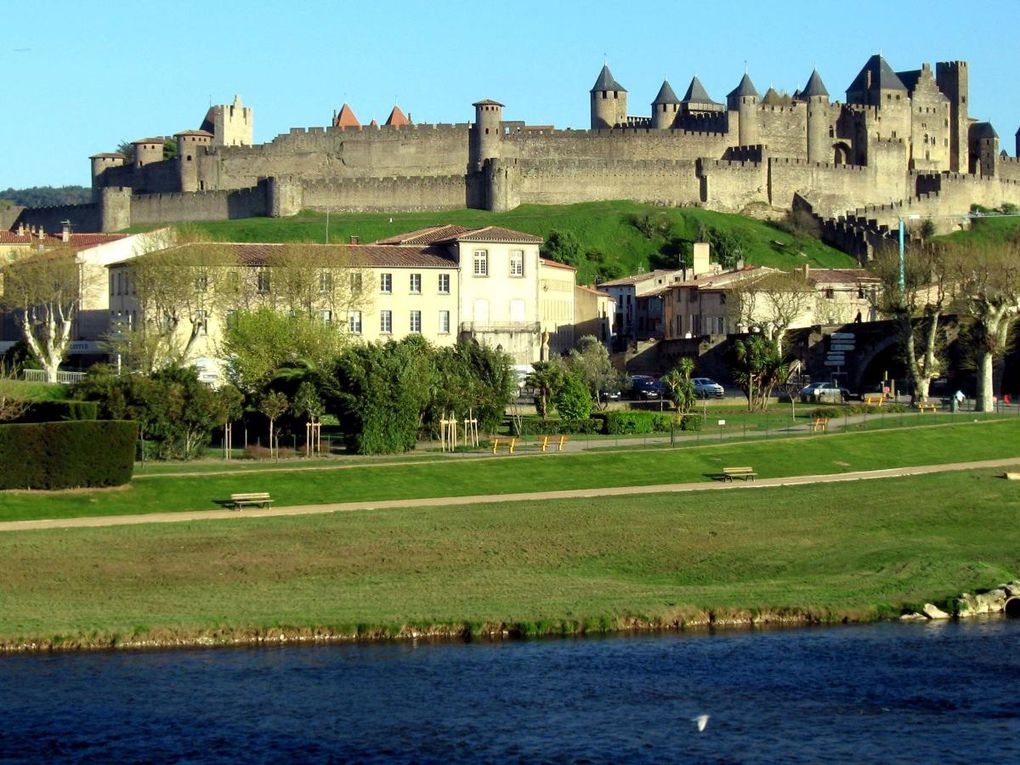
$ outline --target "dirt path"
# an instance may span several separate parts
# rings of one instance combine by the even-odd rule
[[[318,504],[237,511],[231,510],[207,510],[115,516],[0,522],[0,532],[7,532],[40,529],[105,527],[157,523],[189,522],[207,520],[230,520],[357,511],[361,510],[444,506],[638,495],[660,493],[766,489],[771,487],[804,485],[890,478],[976,469],[1004,468],[1020,465],[1020,458],[1002,459],[896,468],[835,474],[794,476],[735,482],[709,481],[694,483],[680,483],[535,492]]]

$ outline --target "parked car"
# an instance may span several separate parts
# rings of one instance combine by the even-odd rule
[[[698,377],[693,379],[695,395],[700,398],[722,398],[724,395],[724,388],[720,384],[709,378]]]
[[[816,382],[808,385],[801,389],[800,394],[800,401],[806,403],[833,402],[846,402],[851,396],[850,391],[834,382]]]
[[[662,397],[662,387],[660,382],[654,377],[647,375],[634,375],[631,379],[630,391],[632,399],[657,399]]]

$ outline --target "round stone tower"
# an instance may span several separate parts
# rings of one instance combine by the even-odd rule
[[[146,138],[131,142],[135,150],[134,167],[137,169],[155,162],[159,162],[163,161],[164,138]]]
[[[727,111],[738,113],[738,137],[739,145],[744,146],[755,145],[759,143],[759,135],[757,113],[757,108],[760,101],[760,96],[746,71],[737,87],[727,95]]]
[[[177,141],[181,192],[193,192],[201,190],[198,178],[198,156],[214,143],[214,134],[204,130],[188,130],[174,134]]]
[[[126,158],[123,154],[117,153],[101,153],[90,156],[91,164],[92,196],[93,202],[98,202],[100,197],[100,191],[106,184],[103,180],[103,176],[107,169],[124,166]]]
[[[486,99],[472,104],[475,108],[475,121],[470,130],[469,151],[469,162],[473,169],[480,170],[483,163],[486,159],[496,158],[500,157],[500,150],[502,114],[503,104],[493,100]]]
[[[590,92],[591,100],[591,129],[603,129],[627,125],[627,90],[617,82],[606,65],[604,65],[599,76]]]
[[[680,101],[668,82],[665,79],[656,97],[651,105],[652,109],[651,124],[654,129],[669,129],[673,126],[680,108]]]
[[[830,119],[829,95],[817,70],[813,71],[800,96],[807,104],[807,155],[808,161],[817,162],[831,162],[833,158],[830,152],[833,142],[829,135]]]

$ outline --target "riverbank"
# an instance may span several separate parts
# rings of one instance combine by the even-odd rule
[[[5,597],[0,608],[0,645],[5,651],[299,643],[349,640],[500,637],[715,627],[727,625],[809,624],[893,618],[931,602],[945,607],[963,591],[978,591],[1011,579],[1020,566],[1016,484],[1000,479],[1001,469],[858,482],[698,493],[571,499],[286,517],[87,529],[34,531],[0,535]]]

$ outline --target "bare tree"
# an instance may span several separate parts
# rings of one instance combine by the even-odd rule
[[[881,289],[875,292],[875,308],[883,315],[890,317],[896,324],[900,335],[905,361],[913,383],[915,400],[927,400],[932,380],[940,374],[944,366],[942,356],[943,338],[940,332],[940,322],[950,297],[951,257],[946,247],[923,243],[911,246],[905,253],[903,276],[904,287],[900,289],[900,265],[898,252],[893,247],[878,253],[871,267],[872,273],[881,280]]]
[[[779,352],[782,353],[784,336],[793,323],[812,307],[816,296],[814,287],[801,271],[786,272],[763,268],[761,274],[730,290],[730,313],[742,330],[759,332],[769,340],[776,342]]]
[[[86,283],[88,273],[79,260],[75,251],[67,247],[58,247],[5,265],[0,271],[2,278],[2,302],[6,309],[11,310],[32,355],[45,371],[48,382],[56,382],[58,369],[68,350],[72,337],[74,321],[89,287]]]
[[[956,286],[956,301],[961,312],[969,316],[975,326],[973,334],[979,359],[977,395],[977,406],[980,411],[989,412],[994,411],[994,363],[996,358],[1006,350],[1011,329],[1020,311],[1020,268],[1016,267],[1020,259],[1020,239],[1014,238],[1000,243],[968,243],[955,245],[952,260]]]

